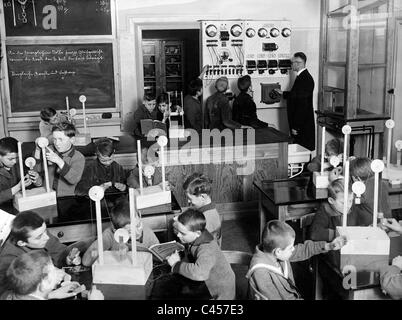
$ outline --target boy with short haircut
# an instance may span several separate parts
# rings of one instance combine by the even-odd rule
[[[294,245],[295,237],[295,231],[287,224],[278,220],[271,220],[264,228],[262,236],[262,243],[256,247],[256,251],[252,258],[249,270],[246,276],[252,288],[259,293],[260,297],[264,297],[268,300],[293,300],[302,298],[295,284],[292,269],[290,262],[303,261],[315,255],[332,250],[339,250],[344,244],[345,240],[340,237],[334,239],[330,244],[324,241],[314,242],[308,240],[302,244]]]
[[[22,189],[20,178],[20,174],[18,162],[18,142],[15,138],[10,137],[0,138],[0,204],[13,199],[14,195]],[[41,186],[42,181],[39,175],[36,171],[30,170],[27,175],[24,176],[24,182],[25,187],[29,187],[32,183],[36,186]]]
[[[203,124],[202,115],[202,105],[200,99],[202,95],[203,91],[203,84],[201,78],[196,78],[189,83],[188,88],[188,94],[183,98],[184,112],[185,128],[190,128],[196,130],[201,137]]]
[[[371,169],[371,160],[368,158],[362,157],[353,159],[350,163],[350,176],[353,181],[361,181],[366,185],[366,190],[361,197],[361,203],[356,206],[356,213],[358,217],[358,224],[362,226],[370,226],[373,222],[374,191],[374,173]],[[384,181],[382,179],[379,185],[378,206],[378,212],[382,212],[385,218],[392,218],[392,213],[390,207],[388,193],[388,184]]]
[[[204,175],[200,173],[194,173],[186,179],[183,185],[187,197],[192,206],[198,210],[203,213],[206,219],[206,228],[213,236],[217,241],[220,246],[221,244],[221,219],[219,213],[217,212],[216,205],[211,199],[211,188],[212,188],[210,179]]]
[[[64,121],[68,121],[66,117],[60,115],[54,108],[50,107],[44,107],[40,112],[40,116],[41,120],[39,123],[39,127],[40,135],[41,137],[45,137],[50,140],[52,140],[52,130],[53,126],[58,124]]]
[[[78,282],[71,282],[71,276],[67,275],[62,270],[55,267],[50,257],[45,251],[39,250],[34,250],[23,254],[13,260],[8,269],[6,274],[8,286],[11,292],[7,295],[6,300],[34,300],[63,299],[72,297],[85,290],[85,286],[81,287]],[[57,288],[60,284],[61,286]]]
[[[110,214],[112,222],[112,226],[104,230],[102,234],[104,252],[110,250],[115,251],[119,250],[120,245],[114,238],[114,234],[117,229],[123,228],[130,232],[131,223],[129,205],[127,199],[121,199],[112,209]],[[136,242],[137,250],[142,251],[146,251],[151,246],[155,244],[159,244],[159,241],[153,231],[142,223],[141,219],[137,215],[136,222]],[[86,266],[90,266],[95,262],[98,257],[98,252],[97,239],[90,246],[85,253],[82,260],[82,264]],[[127,250],[131,250],[131,238],[129,239]]]
[[[167,261],[172,268],[172,272],[178,274],[194,281],[204,281],[213,299],[222,300],[233,300],[235,297],[235,275],[223,253],[212,236],[205,228],[206,224],[205,216],[200,211],[193,209],[189,209],[180,215],[174,223],[174,227],[181,242],[186,245],[185,258],[182,260],[177,252],[168,257]]]
[[[105,138],[103,138],[96,142],[96,153],[97,159],[91,162],[86,164],[81,180],[78,184],[76,190],[76,194],[83,194],[87,195],[89,190],[93,186],[98,185],[103,187],[106,193],[121,192],[126,191],[126,174],[122,166],[115,161],[113,157],[115,151],[112,140]]]
[[[27,211],[18,214],[14,219],[11,226],[11,231],[7,240],[4,244],[0,252],[0,295],[7,290],[5,279],[6,271],[13,260],[24,253],[39,249],[45,250],[51,256],[54,263],[58,268],[65,264],[80,264],[79,250],[73,250],[69,254],[64,262],[64,257],[66,254],[67,247],[63,244],[54,236],[46,231],[46,225],[43,219],[37,214],[33,212]]]
[[[56,191],[57,197],[74,196],[76,186],[80,181],[84,170],[85,162],[85,158],[73,145],[76,133],[76,128],[71,124],[67,122],[64,122],[57,125],[52,128],[54,150],[48,147],[46,153],[46,159],[50,162],[49,169],[49,183],[52,189]],[[38,160],[38,166],[41,167],[41,162]],[[41,153],[40,152],[36,152],[35,156]]]
[[[158,110],[156,107],[156,97],[154,93],[147,93],[149,94],[144,94],[143,103],[134,113],[134,136],[136,139],[140,139],[144,137],[141,130],[141,120],[147,119],[158,120]]]
[[[341,141],[338,139],[332,139],[327,142],[325,146],[324,165],[324,170],[325,170],[331,167],[329,161],[332,156],[336,156],[339,157],[343,152],[342,148],[343,148]],[[321,155],[317,155],[317,156],[313,158],[307,166],[308,171],[313,172],[317,172],[321,171]]]
[[[255,129],[260,128],[264,128],[268,127],[268,123],[262,121],[258,119],[257,114],[257,108],[252,96],[252,87],[251,78],[248,74],[244,76],[239,78],[237,84],[238,88],[240,91],[239,95],[234,99],[233,106],[233,119],[243,125],[250,126]]]
[[[328,190],[328,198],[327,202],[322,203],[314,217],[310,229],[310,239],[314,241],[332,241],[336,236],[336,226],[342,226],[344,203],[344,178],[338,178],[330,183]],[[357,217],[354,209],[353,202],[354,197],[353,192],[349,189],[348,203],[347,208],[348,212],[347,221],[347,226],[357,226]]]

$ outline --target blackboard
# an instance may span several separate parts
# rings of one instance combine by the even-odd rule
[[[81,110],[81,104],[77,98],[81,95],[87,96],[86,108],[115,108],[115,92],[113,58],[113,49],[111,43],[94,43],[89,44],[43,45],[6,45],[11,106],[11,112],[21,112],[40,111],[43,107],[52,106],[58,109],[65,109],[65,96],[69,97],[70,106]]]
[[[3,0],[4,6],[6,33],[6,37],[19,36],[58,36],[63,35],[67,36],[88,35],[112,35],[111,8],[111,0]]]

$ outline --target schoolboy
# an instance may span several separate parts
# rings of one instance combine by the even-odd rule
[[[134,127],[133,132],[134,136],[136,139],[140,139],[144,137],[141,130],[141,120],[147,119],[158,120],[158,110],[156,107],[156,99],[155,94],[151,93],[147,93],[149,94],[144,94],[143,103],[134,113]]]
[[[207,99],[206,103],[204,119],[204,128],[212,130],[214,129],[223,130],[226,128],[233,129],[248,128],[248,126],[244,126],[237,122],[232,119],[232,112],[228,97],[225,94],[228,88],[228,77],[221,77],[216,80],[215,84],[216,92]]]
[[[52,130],[53,126],[58,124],[62,122],[66,122],[67,118],[66,117],[59,114],[54,108],[50,107],[45,107],[40,111],[40,115],[41,121],[39,122],[39,126],[40,136],[42,137],[46,137],[51,143],[52,141]]]
[[[71,282],[69,276],[64,282],[65,275],[63,271],[55,267],[50,257],[45,251],[35,250],[23,254],[13,260],[8,269],[6,275],[8,285],[10,292],[6,295],[5,300],[37,300],[60,299],[73,297],[83,289],[78,282]],[[60,283],[61,287],[57,288]]]
[[[47,252],[51,256],[54,263],[58,268],[65,264],[69,265],[73,264],[75,265],[80,264],[79,250],[72,250],[64,262],[64,257],[66,253],[67,247],[63,244],[54,236],[47,232],[44,220],[38,214],[28,211],[17,214],[12,223],[10,234],[7,240],[4,244],[0,253],[0,295],[7,290],[7,286],[5,280],[6,271],[13,260],[25,253],[33,250],[42,249]]]
[[[383,291],[387,294],[393,299],[398,300],[402,299],[402,256],[396,256],[392,261],[391,266],[386,266],[380,270],[380,280],[381,286]],[[402,227],[401,222],[399,223],[394,219],[384,219],[385,221],[383,223],[385,227],[402,235]]]
[[[126,173],[122,166],[115,161],[113,156],[115,151],[112,140],[106,138],[102,138],[96,142],[96,153],[97,159],[86,164],[82,177],[76,188],[76,194],[83,194],[87,195],[89,190],[93,186],[98,185],[103,187],[106,193],[123,192],[127,190],[126,179]]]
[[[210,179],[204,175],[200,173],[194,173],[185,180],[183,186],[183,190],[185,190],[188,199],[192,206],[199,211],[204,214],[206,221],[206,228],[213,236],[217,240],[219,245],[221,245],[221,219],[219,214],[216,208],[216,204],[211,200],[211,188],[212,188]]]
[[[340,156],[342,153],[342,144],[339,139],[330,139],[325,145],[324,166],[324,170],[325,170],[331,167],[329,160],[332,156]],[[307,166],[307,170],[311,172],[317,172],[321,171],[321,155],[317,155],[317,156],[313,158]]]
[[[20,182],[20,177],[19,166],[17,165],[18,157],[18,142],[15,138],[9,137],[0,139],[0,203],[3,203],[12,199],[13,199],[14,195],[20,191],[22,187],[21,182],[27,187],[33,184],[36,186],[41,186],[42,181],[38,173],[34,170],[30,170],[27,175],[24,176],[24,180]]]
[[[239,78],[237,84],[238,88],[240,92],[234,100],[233,105],[233,119],[243,125],[250,126],[255,129],[260,128],[264,128],[268,127],[268,123],[262,121],[258,119],[257,114],[257,110],[256,105],[252,97],[252,91],[251,78],[248,74],[244,76]]]
[[[295,231],[287,224],[278,220],[271,220],[264,228],[262,236],[262,243],[256,247],[256,251],[252,258],[249,270],[246,276],[249,280],[251,287],[255,289],[261,297],[265,297],[268,300],[293,300],[302,298],[295,284],[292,269],[290,262],[294,262],[306,260],[312,256],[332,250],[339,250],[343,245],[345,241],[343,238],[336,238],[330,243],[323,241],[315,242],[308,240],[302,244],[294,245],[295,237]]]
[[[188,94],[183,98],[184,112],[185,128],[190,128],[195,130],[201,138],[203,124],[202,115],[202,107],[200,99],[203,93],[203,84],[201,78],[196,78],[189,83],[188,88]]]
[[[118,202],[112,209],[110,213],[112,224],[112,226],[104,230],[102,234],[103,244],[103,248],[105,251],[110,250],[119,250],[119,243],[114,238],[114,234],[117,229],[123,228],[130,232],[131,223],[130,215],[129,204],[126,198]],[[160,243],[153,231],[148,227],[142,223],[141,219],[137,216],[136,221],[136,242],[137,250],[145,251],[151,246]],[[97,239],[90,246],[85,253],[82,260],[82,264],[86,266],[92,265],[96,260],[98,256],[98,252]],[[128,243],[128,249],[131,249],[131,238]]]
[[[310,229],[310,239],[314,241],[332,241],[336,236],[336,226],[342,226],[344,205],[344,178],[338,178],[330,183],[328,187],[328,197],[327,202],[322,203],[314,217]],[[347,226],[357,226],[357,216],[353,204],[354,197],[353,192],[349,190],[347,209]]]
[[[186,278],[197,281],[204,281],[213,299],[223,300],[221,299],[231,300],[235,298],[235,275],[224,255],[211,234],[205,229],[206,221],[205,217],[200,211],[193,209],[189,209],[180,215],[174,223],[174,227],[178,237],[182,243],[186,245],[185,257],[182,261],[177,251],[166,260],[172,268],[173,273],[182,275]]]
[[[57,125],[52,128],[54,149],[50,147],[47,147],[46,158],[50,164],[48,169],[49,173],[49,183],[52,189],[56,191],[57,197],[74,196],[75,194],[75,188],[81,179],[85,165],[85,158],[73,145],[76,133],[76,128],[71,124],[67,122],[64,122]],[[41,169],[42,166],[40,160],[38,165]],[[35,152],[35,157],[41,153],[39,152]]]
[[[361,203],[356,207],[358,218],[358,224],[362,226],[370,226],[373,222],[374,193],[374,173],[371,169],[371,159],[362,157],[353,159],[350,163],[350,175],[353,181],[361,181],[366,185],[366,190],[361,197]],[[385,218],[392,218],[392,215],[389,203],[388,190],[388,185],[382,179],[379,185],[378,206],[378,212],[382,212]]]

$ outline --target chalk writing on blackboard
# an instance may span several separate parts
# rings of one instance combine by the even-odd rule
[[[8,74],[10,89],[11,106],[13,112],[32,111],[39,110],[45,106],[58,105],[64,106],[65,96],[69,96],[71,100],[78,99],[79,95],[83,94],[87,96],[87,108],[115,108],[113,55],[112,44],[79,44],[57,45],[6,45],[8,68]]]

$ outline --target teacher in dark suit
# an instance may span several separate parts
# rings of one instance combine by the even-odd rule
[[[282,91],[276,88],[276,92],[284,96],[282,97],[287,100],[287,113],[290,132],[295,142],[312,151],[315,150],[315,126],[313,106],[313,99],[314,81],[306,67],[307,56],[302,52],[298,52],[294,54],[292,61],[292,70],[298,73],[297,74],[295,81],[291,90],[282,92]]]

